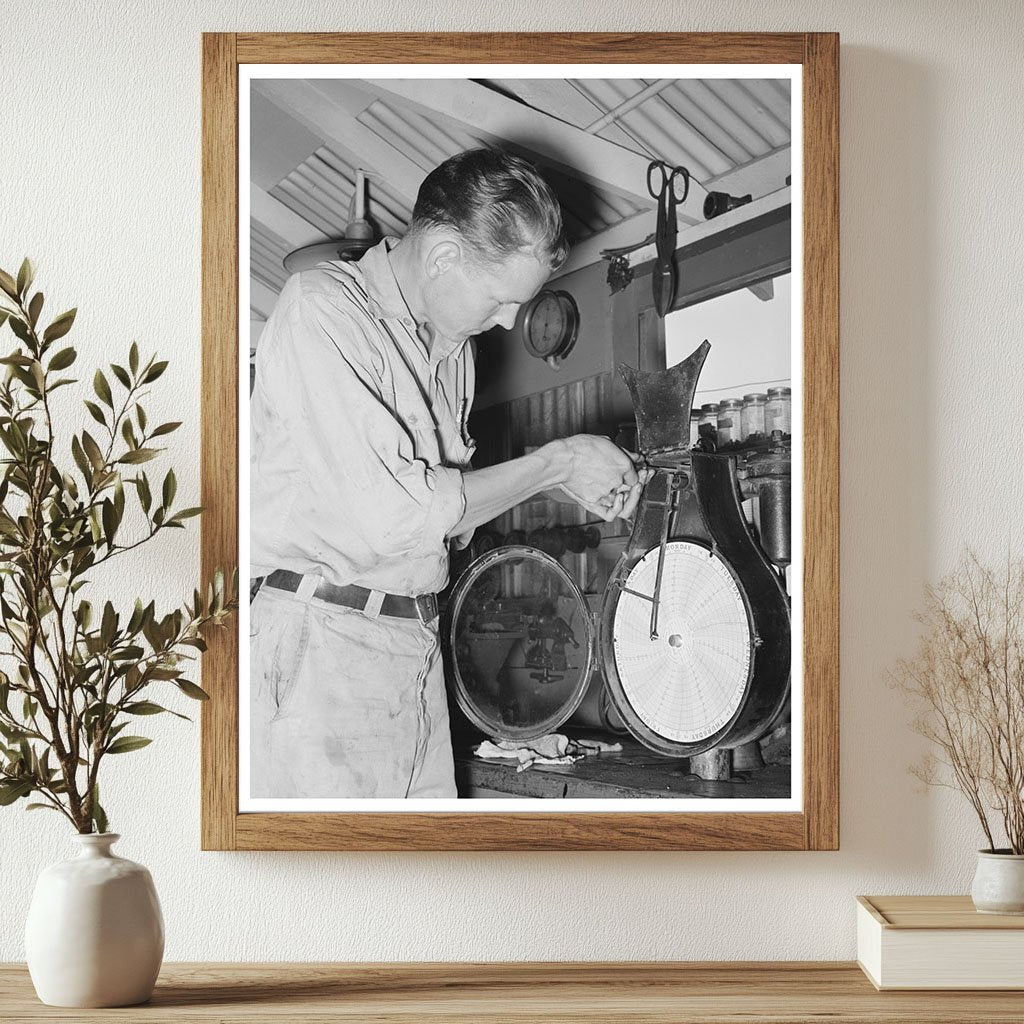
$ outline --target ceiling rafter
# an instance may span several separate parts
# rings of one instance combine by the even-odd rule
[[[543,163],[635,203],[652,204],[646,185],[649,159],[541,111],[535,110],[477,83],[463,80],[434,79],[427,82],[399,79],[367,79],[364,84],[384,97],[393,97],[458,128],[529,151]],[[688,223],[697,223],[701,218],[698,199],[692,192],[686,203],[679,206],[678,216]]]
[[[558,271],[560,277],[602,260],[601,251],[635,245],[655,232],[655,217],[653,212],[642,212],[588,238],[573,248],[566,262]],[[698,224],[680,225],[677,246],[681,247],[718,232],[747,219],[791,203],[791,189],[784,187],[710,220],[703,220]],[[654,258],[656,252],[653,240],[643,247],[638,248],[627,256],[629,263],[634,266]]]
[[[326,142],[341,144],[358,158],[365,169],[382,176],[399,196],[412,204],[426,172],[356,119],[335,95],[337,83],[332,81],[278,80],[265,79],[253,84],[257,90],[280,109],[297,120]]]
[[[791,148],[787,145],[746,163],[708,180],[707,185],[709,189],[728,192],[732,194],[752,194],[755,198],[763,196],[786,186],[786,177],[791,174]]]
[[[252,218],[290,245],[293,249],[326,240],[327,236],[319,229],[254,183],[250,183],[250,211]]]
[[[644,103],[622,113],[618,120],[619,126],[634,140],[633,145],[646,153],[656,155],[668,163],[687,167],[695,177],[702,180],[718,169],[729,166],[729,160],[687,119],[675,115],[667,105],[666,95],[675,90],[675,82],[648,98]],[[596,79],[583,81],[582,86],[600,105],[611,106],[629,101],[643,85],[643,80],[605,80]]]
[[[493,79],[495,86],[513,94],[529,106],[539,110],[557,110],[561,119],[583,129],[607,112],[607,110],[581,89],[578,81],[570,79]],[[593,133],[613,143],[631,148],[634,140],[617,124],[612,123]]]

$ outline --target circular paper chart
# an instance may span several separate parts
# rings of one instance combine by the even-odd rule
[[[703,545],[686,541],[670,541],[665,549],[656,638],[651,639],[651,602],[635,594],[654,595],[659,549],[654,547],[629,572],[615,610],[612,631],[615,665],[624,697],[640,721],[656,735],[674,743],[698,743],[725,729],[734,719],[742,704],[751,672],[751,629],[745,601],[726,562]]]

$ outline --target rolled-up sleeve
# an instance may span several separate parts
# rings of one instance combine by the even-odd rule
[[[433,479],[433,495],[423,523],[421,548],[428,550],[444,543],[464,514],[466,505],[462,472],[441,466],[428,470]]]
[[[289,281],[260,343],[258,387],[254,394],[252,502],[266,501],[271,506],[270,541],[276,564],[308,571],[319,566],[327,577],[342,583],[360,579],[383,561],[408,558],[410,570],[426,561],[419,574],[441,578],[447,573],[446,538],[465,513],[462,472],[424,459],[416,432],[419,428],[395,402],[385,361],[358,320],[302,276]],[[288,479],[295,493],[276,494],[268,483]],[[407,585],[415,591],[422,585],[410,574]],[[268,514],[253,508],[253,521]],[[292,460],[292,466],[274,467],[280,460]]]

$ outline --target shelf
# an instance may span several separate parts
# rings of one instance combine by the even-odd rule
[[[114,1021],[147,1024],[154,1022],[274,1022],[280,1024],[369,1021],[426,1024],[569,1024],[621,1022],[632,1024],[759,1024],[822,1024],[911,1024],[1018,1024],[1024,1017],[1024,994],[1017,992],[877,992],[854,963],[714,963],[318,964],[178,964],[165,965],[151,1004],[120,1010],[61,1010],[38,1003],[24,965],[0,965],[0,1018],[7,1024],[46,1021]]]

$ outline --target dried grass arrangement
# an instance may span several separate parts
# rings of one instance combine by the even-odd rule
[[[1024,855],[1024,560],[1008,557],[1004,572],[982,564],[975,554],[969,552],[960,567],[926,590],[924,609],[914,616],[924,629],[914,657],[898,662],[894,681],[918,710],[912,728],[938,746],[939,755],[930,754],[910,771],[927,784],[960,789],[975,810],[992,853],[999,838],[1002,852]]]

